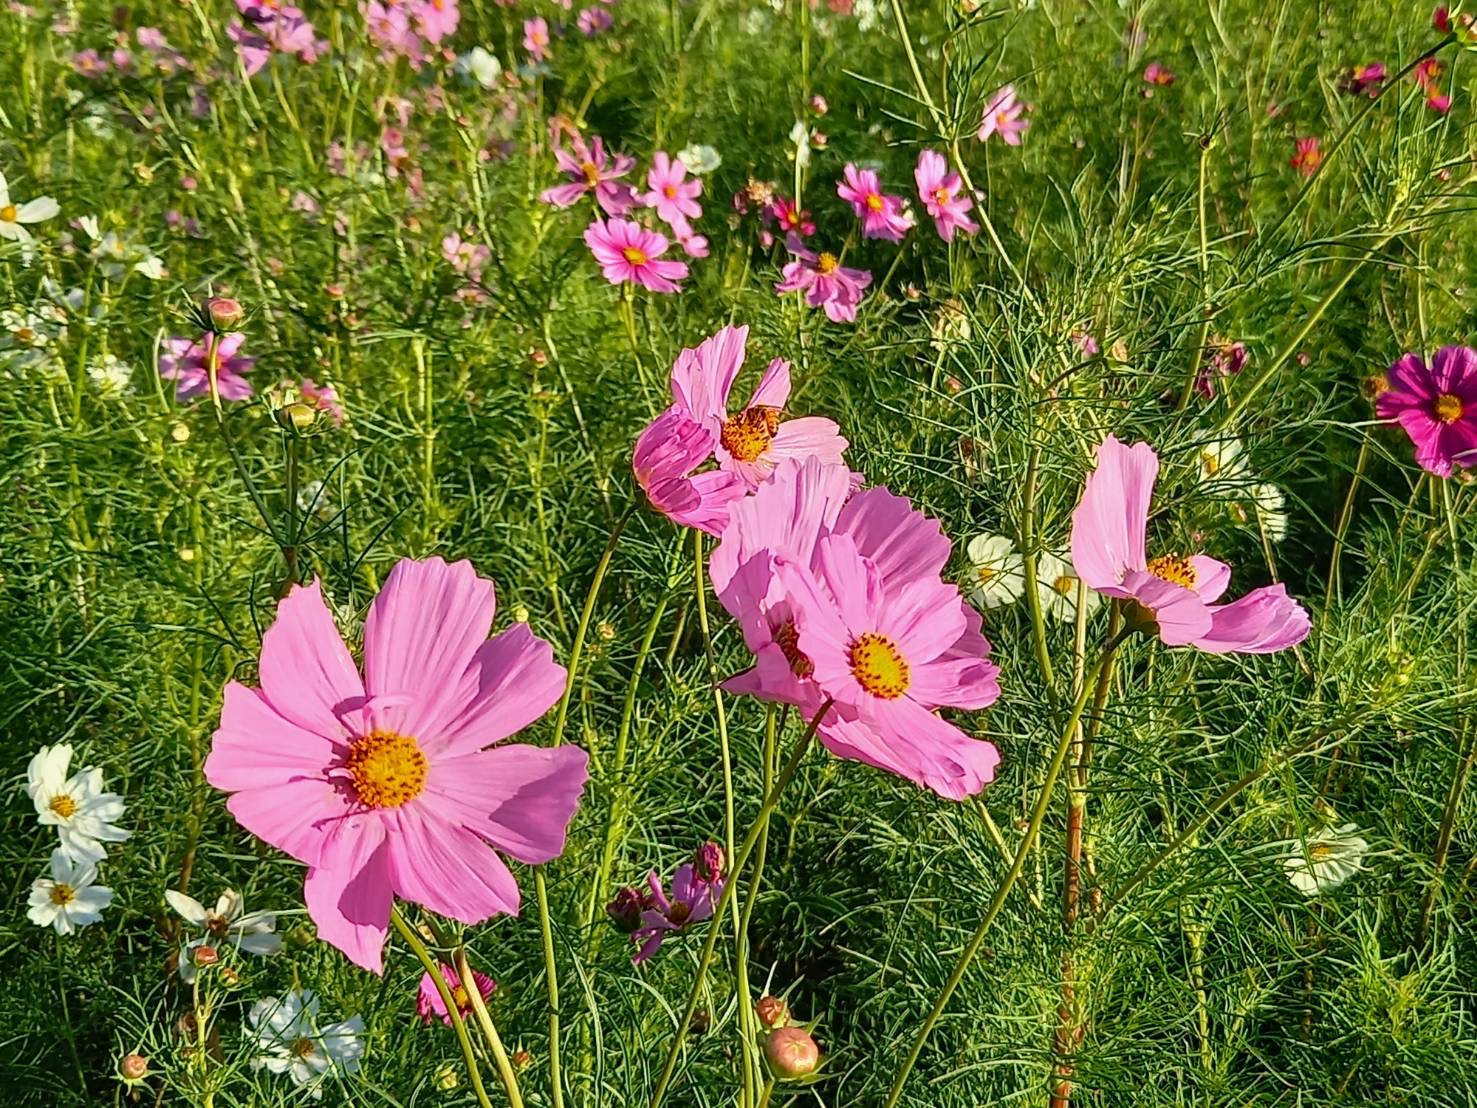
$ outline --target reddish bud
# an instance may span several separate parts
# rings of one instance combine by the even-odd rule
[[[244,310],[240,302],[232,298],[212,297],[205,304],[206,312],[214,329],[218,332],[227,332],[234,331],[244,319]]]
[[[771,1030],[786,1026],[790,1021],[791,1013],[787,1003],[783,998],[766,995],[758,1000],[755,1005],[756,1015],[762,1025]]]
[[[770,1032],[764,1043],[765,1055],[773,1072],[781,1079],[791,1079],[802,1078],[815,1072],[820,1063],[820,1054],[818,1046],[808,1032],[798,1026],[780,1027]]]
[[[138,1053],[130,1053],[121,1060],[120,1067],[120,1072],[124,1080],[128,1082],[138,1082],[147,1076],[149,1069],[148,1059]]]
[[[192,954],[192,960],[197,967],[206,967],[216,965],[219,960],[219,952],[213,947],[203,945],[195,948]]]
[[[723,875],[726,860],[723,849],[716,843],[708,841],[701,845],[694,856],[694,874],[702,880],[711,883],[718,881]]]

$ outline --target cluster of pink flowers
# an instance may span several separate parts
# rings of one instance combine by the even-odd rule
[[[637,948],[632,961],[639,964],[654,955],[667,938],[711,918],[723,893],[726,881],[724,852],[712,841],[703,844],[690,861],[680,866],[673,872],[670,895],[655,869],[648,872],[645,891],[629,886],[621,888],[606,906],[607,914],[617,927],[630,934]]]
[[[461,21],[458,0],[365,0],[361,9],[370,38],[379,47],[382,59],[388,61],[398,56],[406,58],[412,66],[417,68],[429,58],[432,50],[453,35]]]
[[[330,43],[317,37],[316,31],[301,9],[272,0],[234,0],[242,19],[233,21],[227,26],[227,35],[236,45],[242,66],[248,76],[256,74],[268,63],[274,53],[292,54],[302,62],[311,64],[328,51]]]
[[[1450,96],[1442,91],[1438,82],[1444,71],[1443,63],[1431,56],[1418,63],[1412,73],[1412,77],[1426,95],[1426,107],[1439,114],[1447,114],[1450,110],[1452,101]]]

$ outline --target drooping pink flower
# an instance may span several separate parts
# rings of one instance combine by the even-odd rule
[[[421,37],[431,44],[438,44],[453,34],[457,28],[460,16],[458,0],[419,0],[412,9],[412,16],[415,26]]]
[[[938,524],[883,487],[853,493],[848,468],[813,459],[782,461],[765,484],[730,510],[730,522],[710,560],[710,577],[722,605],[737,619],[756,666],[724,683],[727,690],[796,706],[802,716],[813,719],[829,696],[835,702],[818,727],[818,738],[833,754],[894,773],[953,800],[977,793],[993,778],[999,752],[934,714],[942,706],[976,711],[999,698],[998,669],[988,661],[989,644],[980,633],[981,617],[941,575],[951,550]]]
[[[776,196],[770,201],[765,209],[765,215],[773,219],[783,234],[787,236],[807,237],[815,233],[817,225],[811,220],[809,211],[800,209],[797,203],[783,196]]]
[[[613,25],[613,17],[608,9],[604,7],[586,7],[579,12],[576,22],[578,29],[587,37],[593,37],[610,29]]]
[[[1477,468],[1477,351],[1465,346],[1447,346],[1437,351],[1429,366],[1419,354],[1407,353],[1391,366],[1382,390],[1376,398],[1376,412],[1382,419],[1398,421],[1414,444],[1417,463],[1431,473],[1444,477],[1450,476],[1454,467]]]
[[[978,225],[965,214],[973,207],[973,201],[969,196],[961,194],[962,178],[958,173],[949,171],[947,162],[943,155],[933,150],[922,150],[919,155],[914,176],[920,198],[929,214],[934,220],[937,232],[944,241],[951,242],[956,231],[972,234],[979,230]]]
[[[1167,87],[1175,83],[1176,75],[1161,63],[1156,60],[1149,63],[1145,68],[1143,75],[1143,79],[1145,83],[1152,86]]]
[[[553,152],[559,168],[569,179],[567,183],[548,188],[539,196],[542,201],[558,208],[572,207],[584,194],[592,192],[598,204],[611,217],[621,217],[635,204],[636,198],[631,186],[620,180],[634,165],[634,159],[627,155],[615,154],[607,158],[602,138],[596,135],[588,146],[578,134],[572,136],[568,149],[561,143],[556,143]]]
[[[806,302],[812,307],[821,307],[832,322],[851,322],[856,319],[857,307],[872,279],[870,272],[841,266],[837,255],[829,252],[816,253],[808,248],[794,235],[787,237],[786,247],[795,259],[784,266],[781,280],[775,287],[777,293],[800,291],[806,292]]]
[[[1146,534],[1151,498],[1159,467],[1157,455],[1146,442],[1128,446],[1110,434],[1099,447],[1096,466],[1074,511],[1071,538],[1072,565],[1082,581],[1100,594],[1134,603],[1129,618],[1151,628],[1167,646],[1191,646],[1210,653],[1268,653],[1294,646],[1306,637],[1311,623],[1307,611],[1280,584],[1258,588],[1230,604],[1216,604],[1230,582],[1230,565],[1206,556],[1168,553],[1149,558],[1146,552]]]
[[[416,1013],[425,1025],[431,1025],[437,1017],[447,1026],[452,1026],[452,1017],[431,975],[428,971],[422,975],[416,1002]],[[473,1006],[470,994],[462,984],[454,966],[441,962],[439,971],[453,998],[459,1015],[465,1020],[472,1018]],[[472,973],[475,985],[484,1002],[496,990],[496,983],[491,977],[473,968]]]
[[[1195,381],[1195,391],[1207,400],[1214,399],[1216,395],[1216,380],[1238,374],[1243,370],[1249,357],[1247,347],[1243,342],[1233,341],[1214,335],[1209,340],[1204,352],[1204,359]]]
[[[664,151],[657,151],[653,157],[653,164],[647,175],[648,191],[640,197],[641,202],[656,211],[658,217],[678,231],[690,230],[689,221],[701,216],[702,210],[696,199],[703,191],[702,180],[696,177],[689,178],[687,168],[680,159],[671,159]]]
[[[1317,172],[1323,162],[1323,155],[1319,138],[1315,136],[1296,138],[1294,155],[1289,161],[1290,165],[1305,177],[1311,177]]]
[[[853,211],[861,219],[864,237],[901,241],[913,224],[905,209],[903,197],[882,193],[877,171],[870,169],[861,169],[851,162],[844,167],[843,178],[837,185],[837,194],[852,205]]]
[[[502,741],[542,716],[561,695],[567,677],[547,644],[518,622],[489,641],[495,610],[494,587],[465,561],[452,564],[436,559],[398,562],[374,601],[363,628],[363,676],[340,636],[318,582],[292,588],[263,639],[258,665],[259,689],[230,681],[204,775],[213,786],[231,794],[226,807],[246,830],[307,865],[305,901],[320,936],[363,968],[379,974],[392,901],[397,896],[469,925],[520,909],[520,889],[500,854],[534,865],[558,857],[587,776],[587,756],[577,747],[542,748]]]
[[[628,931],[639,948],[631,960],[638,965],[654,955],[667,937],[686,930],[693,925],[710,919],[723,893],[727,878],[723,872],[722,851],[714,843],[705,843],[693,860],[678,867],[674,872],[669,896],[656,870],[648,871],[646,892],[628,888],[620,890],[606,910],[618,924]],[[634,908],[638,913],[633,927],[625,927],[628,915]]]
[[[255,358],[239,353],[246,336],[239,332],[222,335],[206,334],[195,340],[174,336],[165,341],[158,368],[161,378],[176,381],[176,399],[182,402],[210,393],[210,369],[213,362],[218,394],[222,400],[241,400],[249,398],[253,393],[252,384],[241,375],[253,369]]]
[[[347,417],[335,387],[330,384],[319,385],[313,378],[303,378],[295,388],[302,401],[317,411],[323,413],[337,427],[341,427]]]
[[[1349,95],[1358,96],[1366,95],[1372,98],[1378,96],[1387,74],[1386,68],[1382,62],[1374,62],[1352,68],[1342,83],[1341,89]]]
[[[654,509],[681,526],[692,527],[713,535],[720,534],[728,520],[729,506],[746,495],[746,487],[739,475],[723,469],[695,472],[713,458],[716,447],[715,437],[673,404],[648,425],[637,438],[632,459],[633,474]]]
[[[765,370],[746,407],[730,416],[728,399],[744,363],[748,326],[726,326],[695,347],[682,350],[673,364],[670,380],[676,406],[684,416],[705,429],[712,436],[719,468],[737,474],[749,490],[757,489],[781,459],[816,457],[828,463],[841,464],[847,443],[835,421],[822,417],[782,418],[791,389],[789,362],[776,357]]]
[[[690,227],[677,228],[679,243],[684,253],[690,258],[699,259],[705,258],[709,255],[710,247],[709,241],[705,236],[693,233]]]
[[[1425,100],[1426,107],[1433,112],[1444,115],[1449,113],[1452,102],[1450,95],[1434,91]]]
[[[1023,134],[1029,125],[1029,120],[1024,118],[1026,107],[1017,97],[1013,86],[1007,85],[997,90],[985,107],[981,123],[977,132],[977,139],[984,141],[996,134],[1008,145],[1021,146]]]
[[[523,27],[524,32],[523,45],[534,62],[542,62],[549,56],[550,36],[547,21],[541,17],[525,20]]]
[[[689,271],[686,263],[660,258],[670,244],[664,236],[631,220],[615,219],[605,221],[595,218],[583,233],[584,240],[601,266],[604,276],[612,284],[631,282],[654,292],[673,293],[681,291],[678,282],[686,277]]]

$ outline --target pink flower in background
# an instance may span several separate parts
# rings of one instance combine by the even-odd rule
[[[1314,136],[1295,139],[1295,153],[1288,163],[1304,177],[1311,177],[1317,172],[1323,162],[1323,155],[1319,138]]]
[[[524,33],[523,46],[535,62],[542,62],[549,56],[550,36],[547,21],[541,17],[525,20],[523,27]]]
[[[673,293],[681,291],[678,282],[686,277],[689,271],[686,263],[660,258],[670,244],[663,235],[645,228],[632,220],[612,219],[604,222],[597,218],[584,230],[583,239],[599,263],[606,279],[612,284],[633,283],[654,292]]]
[[[109,64],[95,48],[89,48],[74,53],[72,57],[72,66],[78,74],[89,79],[95,79],[100,78],[108,72]]]
[[[285,5],[256,3],[251,0],[236,0],[236,6],[246,23],[232,22],[227,28],[227,35],[236,43],[242,65],[248,75],[253,75],[265,66],[274,52],[296,55],[306,65],[314,62],[330,48],[327,40],[318,39],[313,25],[299,8]]]
[[[1158,61],[1152,61],[1144,68],[1143,79],[1146,84],[1159,87],[1167,87],[1174,84],[1176,80],[1176,75]]]
[[[458,232],[451,232],[442,238],[442,249],[443,257],[456,272],[466,275],[475,281],[480,281],[483,268],[491,259],[491,252],[488,246],[463,240]]]
[[[808,248],[793,234],[787,240],[786,246],[795,259],[784,266],[781,280],[775,287],[777,293],[804,291],[809,306],[822,308],[832,322],[853,322],[856,317],[857,307],[872,279],[870,272],[840,266],[838,255],[828,252],[815,253]]]
[[[412,8],[412,16],[417,31],[428,43],[437,44],[453,35],[459,23],[460,14],[457,0],[421,0]]]
[[[578,29],[588,37],[592,37],[610,29],[613,25],[613,18],[609,10],[603,7],[591,7],[580,10],[576,22]]]
[[[1080,327],[1073,330],[1070,337],[1073,343],[1084,356],[1093,357],[1100,353],[1100,345],[1097,339],[1087,329]]]
[[[944,155],[932,150],[924,150],[920,152],[914,175],[919,195],[925,208],[934,221],[937,232],[944,241],[951,242],[957,230],[972,235],[980,228],[965,214],[973,207],[973,200],[966,195],[961,195],[962,179],[958,173],[950,172]]]
[[[850,162],[844,168],[843,179],[837,185],[837,194],[852,205],[853,211],[862,221],[864,237],[900,241],[914,224],[905,211],[903,197],[882,193],[877,171],[860,168]]]
[[[554,145],[553,152],[559,168],[570,179],[567,183],[548,188],[539,196],[542,201],[558,208],[572,207],[585,193],[593,193],[598,204],[610,217],[624,216],[637,200],[631,186],[619,180],[634,166],[634,159],[624,154],[614,154],[608,158],[601,137],[595,136],[589,145],[576,133],[567,149],[561,142]]]
[[[697,259],[706,258],[709,254],[710,245],[707,237],[690,232],[692,228],[678,228],[679,243],[683,251],[688,257]]]
[[[364,621],[363,676],[340,636],[318,582],[292,588],[262,640],[258,689],[230,681],[204,775],[213,786],[231,794],[226,806],[244,829],[307,865],[305,901],[320,936],[361,967],[379,974],[391,907],[396,895],[468,925],[520,909],[519,887],[498,852],[530,865],[557,857],[587,777],[587,755],[574,745],[547,749],[514,743],[493,746],[540,718],[562,694],[567,674],[553,659],[551,647],[518,622],[489,641],[495,610],[494,587],[467,563],[433,559],[397,563]]]
[[[167,338],[158,365],[160,378],[176,381],[176,399],[182,402],[210,393],[210,362],[214,363],[217,391],[222,400],[245,400],[253,394],[252,384],[242,376],[253,368],[255,359],[239,353],[246,336],[239,332],[220,336],[207,334],[196,340],[180,337]]]
[[[1383,63],[1375,62],[1352,68],[1340,87],[1349,95],[1377,97],[1388,72]]]
[[[1448,114],[1451,107],[1452,101],[1449,95],[1438,92],[1432,92],[1425,101],[1427,108],[1439,114]]]
[[[996,134],[1008,145],[1021,146],[1023,134],[1029,125],[1029,121],[1024,118],[1026,107],[1017,97],[1013,86],[1005,85],[995,93],[985,107],[981,123],[977,132],[977,139],[984,141]]]
[[[1307,636],[1311,622],[1305,609],[1287,594],[1284,584],[1259,587],[1231,604],[1216,605],[1228,585],[1232,570],[1227,564],[1206,556],[1171,553],[1147,558],[1146,533],[1152,493],[1158,471],[1158,458],[1147,442],[1127,446],[1110,434],[1099,447],[1096,466],[1074,511],[1071,539],[1071,563],[1082,581],[1101,594],[1135,604],[1130,617],[1148,623],[1167,646],[1189,645],[1210,653],[1270,653],[1296,645]]]
[[[713,434],[686,416],[678,405],[672,405],[643,430],[636,441],[632,462],[633,473],[653,508],[679,525],[717,535],[727,523],[730,505],[745,496],[747,488],[736,473],[718,469],[700,473],[694,472],[713,458],[717,443]]]
[[[809,211],[800,209],[795,202],[782,196],[776,196],[767,206],[765,214],[774,220],[780,229],[787,237],[792,234],[798,237],[807,237],[815,233],[817,225],[811,220]]]
[[[421,979],[416,1002],[416,1012],[424,1024],[431,1025],[437,1017],[447,1026],[452,1026],[452,1017],[430,973],[424,973]],[[454,967],[445,963],[440,963],[439,971],[453,998],[459,1015],[465,1020],[473,1016],[472,1000],[469,992],[462,984]],[[498,987],[493,979],[474,968],[472,972],[476,988],[484,1002]]]
[[[679,866],[673,874],[669,896],[656,870],[648,871],[646,892],[622,889],[607,910],[621,924],[621,914],[633,909],[639,912],[631,931],[632,941],[639,946],[632,963],[640,964],[654,955],[667,937],[711,918],[722,896],[727,878],[722,871],[723,857],[721,849],[712,843],[705,843],[693,861]]]
[[[371,41],[382,47],[381,57],[388,59],[398,55],[408,57],[414,65],[419,65],[424,57],[424,48],[421,39],[412,26],[410,8],[397,0],[367,0],[361,7]]]
[[[853,493],[853,476],[846,467],[810,459],[781,461],[766,484],[730,510],[730,521],[710,561],[710,575],[721,604],[736,618],[756,666],[724,683],[727,690],[797,707],[802,716],[813,719],[829,695],[836,702],[818,727],[818,738],[833,754],[891,772],[954,800],[976,793],[993,778],[999,752],[933,714],[938,707],[981,709],[998,698],[997,668],[988,661],[989,644],[980,633],[981,617],[941,575],[951,550],[938,524],[884,488]]]
[[[748,326],[727,326],[695,347],[682,350],[673,366],[670,380],[676,406],[686,418],[702,427],[713,438],[719,469],[735,473],[750,491],[760,486],[781,459],[816,457],[828,463],[841,464],[847,443],[835,422],[823,417],[781,418],[791,390],[790,364],[779,357],[770,362],[744,409],[731,415],[728,410],[729,397],[744,361]]]
[[[1209,341],[1204,353],[1204,361],[1196,378],[1195,391],[1208,401],[1216,396],[1216,380],[1238,374],[1243,370],[1249,356],[1244,342],[1233,342],[1215,335]]]
[[[1447,346],[1437,351],[1429,366],[1419,354],[1407,353],[1388,370],[1385,389],[1376,397],[1376,411],[1382,419],[1397,421],[1404,429],[1415,447],[1416,462],[1429,472],[1446,478],[1452,474],[1454,467],[1477,468],[1477,351],[1465,346]]]
[[[647,175],[648,191],[640,197],[642,203],[656,211],[658,217],[679,232],[690,227],[687,221],[700,217],[702,210],[696,199],[703,191],[702,181],[696,177],[689,178],[687,168],[680,159],[671,159],[665,152],[659,151],[654,154],[652,166]]]
[[[1443,63],[1437,58],[1431,57],[1420,60],[1412,71],[1412,79],[1424,90],[1428,92],[1435,91],[1437,87],[1436,83],[1444,71]]]
[[[296,390],[302,401],[319,412],[326,414],[336,427],[341,427],[345,421],[346,415],[335,387],[327,384],[319,385],[313,378],[303,378],[297,386]]]

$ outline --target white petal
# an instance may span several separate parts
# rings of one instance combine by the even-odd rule
[[[17,215],[17,220],[22,223],[33,223],[52,218],[59,214],[60,209],[56,200],[49,196],[35,199],[19,207]]]

